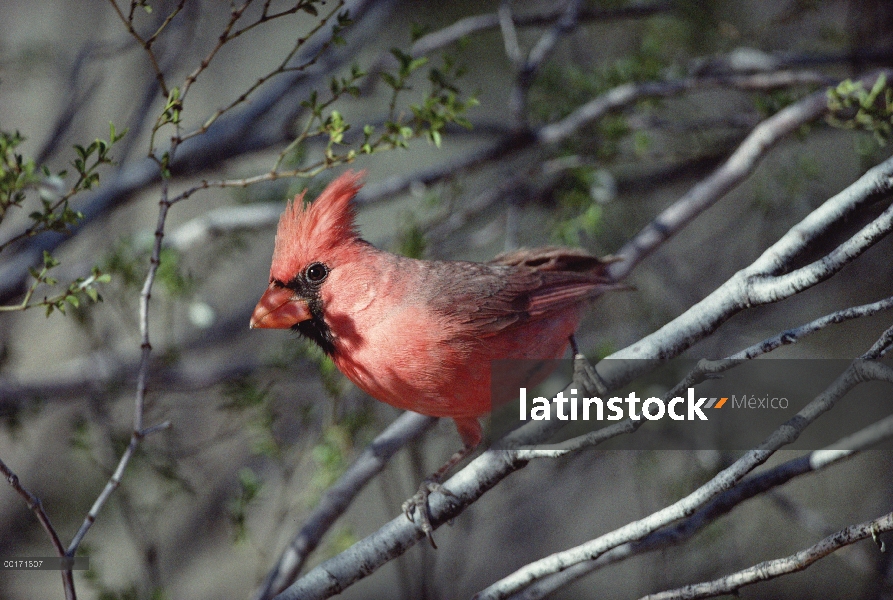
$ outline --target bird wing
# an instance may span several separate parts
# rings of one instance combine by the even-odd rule
[[[622,287],[612,281],[605,270],[610,261],[598,259],[581,250],[562,248],[544,248],[533,250],[520,250],[498,256],[489,263],[455,262],[440,262],[435,270],[438,281],[430,289],[435,292],[430,301],[435,310],[446,314],[463,325],[472,326],[475,332],[482,334],[496,333],[524,321],[544,317],[585,301],[593,299],[605,291]]]
[[[510,266],[527,267],[540,271],[552,271],[590,273],[595,273],[607,276],[605,269],[607,265],[619,259],[612,257],[598,258],[588,253],[584,249],[553,246],[532,249],[522,248],[500,254],[486,264]]]

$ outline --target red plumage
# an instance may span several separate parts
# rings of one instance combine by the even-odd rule
[[[330,184],[314,203],[304,204],[305,191],[297,195],[293,201],[289,202],[279,222],[270,276],[289,279],[307,265],[300,262],[310,256],[326,256],[343,244],[345,240],[352,240],[360,237],[354,222],[355,209],[351,201],[359,189],[362,175],[348,172]]]

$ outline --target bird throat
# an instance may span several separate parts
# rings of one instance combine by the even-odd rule
[[[312,318],[296,325],[292,328],[297,331],[303,336],[313,341],[330,357],[335,353],[334,338],[330,329],[323,319],[321,313],[313,303],[309,303],[311,311]]]
[[[306,301],[312,317],[295,325],[291,328],[317,344],[329,357],[335,353],[334,336],[331,330],[324,320],[323,315],[322,301],[320,297],[318,286],[311,284],[299,276],[287,283],[277,282],[281,285],[294,291]]]

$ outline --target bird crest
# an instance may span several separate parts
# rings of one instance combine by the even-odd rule
[[[360,188],[364,172],[347,171],[329,184],[314,202],[305,204],[304,197],[306,191],[299,194],[288,204],[280,218],[277,230],[270,277],[284,281],[290,280],[310,262],[329,256],[340,246],[359,237],[355,222],[355,209],[352,200]]]

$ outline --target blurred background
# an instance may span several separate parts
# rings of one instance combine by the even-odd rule
[[[509,248],[550,244],[581,246],[598,256],[616,252],[652,219],[716,169],[761,121],[809,94],[893,64],[893,4],[876,0],[517,2],[250,2],[234,4],[199,0],[134,2],[7,0],[0,7],[0,121],[5,165],[0,233],[0,305],[30,308],[0,312],[0,459],[39,497],[66,546],[111,475],[131,437],[141,346],[139,305],[164,198],[177,200],[170,208],[148,315],[152,348],[143,426],[169,421],[171,427],[146,437],[82,545],[92,570],[74,573],[80,598],[249,598],[327,487],[399,412],[361,394],[313,347],[291,332],[247,330],[251,310],[267,284],[276,222],[286,200],[305,189],[312,198],[347,164],[367,172],[358,218],[363,236],[379,247],[422,258],[486,260]],[[676,501],[736,457],[715,453],[590,451],[565,460],[532,462],[437,533],[438,551],[421,544],[343,593],[348,598],[464,598],[536,558],[580,543]],[[635,268],[627,280],[636,289],[599,298],[577,337],[592,360],[627,346],[669,322],[747,265],[802,218],[889,155],[885,129],[819,119],[769,150],[753,173]],[[875,451],[746,503],[686,543],[615,564],[553,594],[557,598],[628,598],[709,578],[800,550],[831,532],[891,510],[890,453]],[[892,295],[891,242],[886,238],[832,279],[783,302],[742,312],[685,353],[688,358],[718,358],[830,312]],[[311,567],[379,528],[459,444],[452,422],[443,422],[405,450],[364,490],[310,558]],[[881,598],[893,597],[891,558],[864,544],[838,553],[801,573],[746,589],[746,597]],[[866,351],[890,322],[884,313],[832,327],[773,355],[802,358],[851,358]],[[22,498],[6,485],[0,491],[0,556],[51,556],[54,548]],[[645,94],[547,141],[542,133],[620,85],[686,80],[692,85],[673,93]],[[63,598],[58,572],[4,571],[0,598]],[[733,77],[787,72],[801,75],[785,85],[744,88]],[[795,457],[782,451],[771,464]]]

